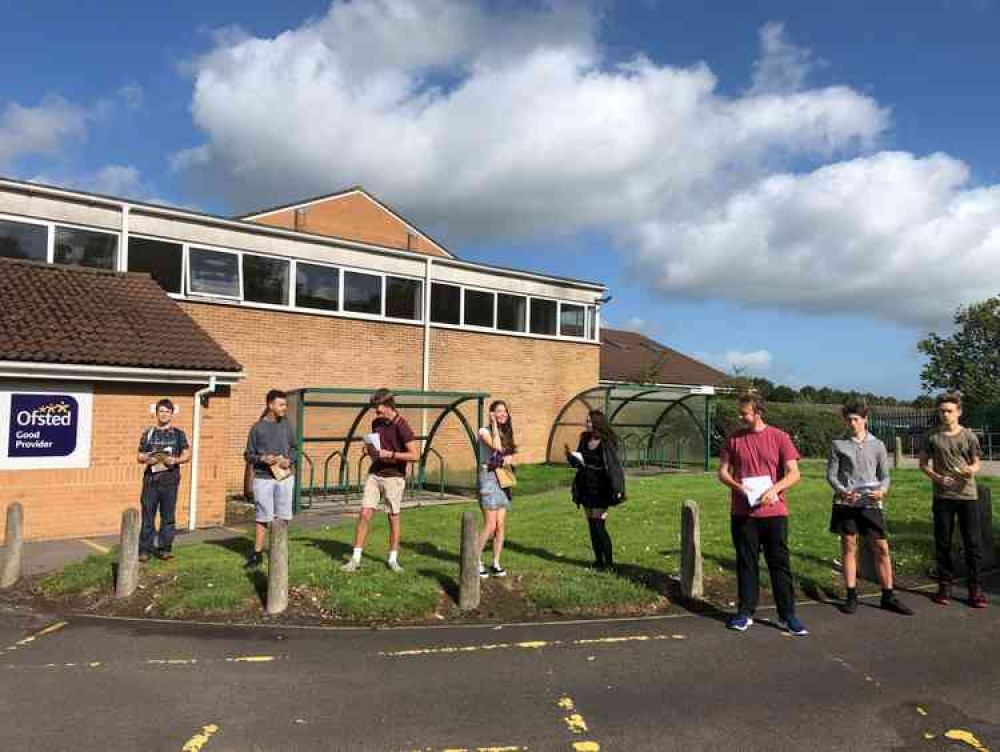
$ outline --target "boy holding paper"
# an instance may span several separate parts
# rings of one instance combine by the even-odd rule
[[[742,632],[752,625],[759,594],[759,557],[762,546],[769,570],[780,626],[793,635],[801,636],[809,633],[796,615],[788,545],[788,509],[784,492],[799,481],[798,453],[788,434],[763,422],[764,405],[762,397],[745,393],[739,399],[739,415],[742,427],[729,437],[722,448],[718,476],[721,482],[731,489],[731,533],[737,559],[738,606],[736,614],[727,621],[727,628]]]
[[[372,425],[372,432],[364,437],[365,448],[372,460],[364,488],[361,513],[358,519],[352,558],[340,568],[345,572],[357,572],[361,567],[361,559],[371,517],[382,501],[386,503],[389,525],[389,552],[387,565],[393,572],[400,573],[404,570],[398,562],[398,551],[401,531],[400,514],[405,487],[406,464],[419,460],[419,450],[415,435],[408,424],[397,411],[393,393],[387,389],[383,388],[376,391],[371,398],[370,402],[377,416]]]
[[[913,611],[898,600],[893,591],[893,574],[883,510],[883,501],[889,489],[888,455],[884,443],[867,431],[868,406],[858,402],[843,406],[842,414],[851,436],[833,441],[827,467],[827,479],[834,492],[830,532],[840,536],[846,599],[842,610],[849,615],[855,613],[858,603],[856,585],[858,536],[863,534],[870,538],[876,558],[876,569],[882,589],[881,608],[903,615],[912,615]]]
[[[139,560],[145,563],[154,552],[159,559],[168,560],[173,558],[172,547],[175,529],[175,514],[180,478],[180,465],[189,462],[191,455],[190,447],[184,431],[172,425],[175,409],[171,400],[165,398],[158,401],[155,407],[156,425],[144,431],[140,439],[137,457],[138,462],[145,466],[141,497],[141,510],[142,522],[139,543]],[[156,532],[155,525],[157,512],[160,517],[160,530]],[[157,541],[157,549],[153,551],[154,537]]]

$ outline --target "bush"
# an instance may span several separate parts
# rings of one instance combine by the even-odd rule
[[[783,404],[769,403],[765,415],[765,422],[787,432],[802,456],[817,458],[827,456],[833,439],[843,436],[846,430],[840,414],[827,407],[803,404]],[[719,446],[726,436],[739,428],[738,403],[734,400],[721,400],[716,403],[714,430]]]

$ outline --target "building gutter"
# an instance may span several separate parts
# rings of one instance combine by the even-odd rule
[[[234,372],[176,369],[163,369],[22,361],[0,361],[0,378],[20,378],[128,382],[138,382],[186,384],[205,384],[207,380],[213,380],[219,385],[233,385],[247,376],[244,371]]]
[[[209,381],[206,387],[195,392],[194,397],[192,438],[192,466],[190,484],[188,524],[188,531],[195,531],[197,524],[199,473],[199,462],[201,438],[200,433],[201,429],[202,399],[215,392],[217,385],[216,376],[209,376]]]

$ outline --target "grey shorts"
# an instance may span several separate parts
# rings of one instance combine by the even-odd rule
[[[275,519],[291,520],[293,515],[294,475],[281,481],[271,478],[253,478],[254,501],[256,507],[255,518],[256,522],[267,523]]]
[[[480,505],[485,509],[495,510],[496,509],[509,509],[511,506],[511,500],[500,486],[494,472],[480,469],[479,473],[480,491]]]

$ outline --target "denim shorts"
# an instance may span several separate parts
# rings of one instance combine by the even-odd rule
[[[480,505],[485,509],[495,510],[496,509],[509,509],[511,506],[511,502],[504,490],[500,486],[495,473],[491,471],[481,469],[479,472],[480,490]]]
[[[254,478],[253,484],[254,492],[254,500],[256,508],[255,521],[261,523],[267,523],[276,518],[284,520],[291,520],[293,515],[294,475],[281,481],[271,478]]]

